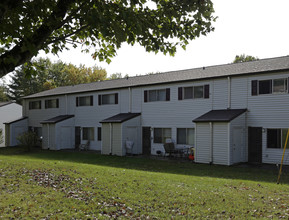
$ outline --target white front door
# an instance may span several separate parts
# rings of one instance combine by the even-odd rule
[[[244,131],[243,133],[243,128],[239,127],[234,127],[233,130],[233,163],[238,163],[242,161],[242,156],[243,158],[242,151],[243,153],[242,149],[244,144],[243,141]]]

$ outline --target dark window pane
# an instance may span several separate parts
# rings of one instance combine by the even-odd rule
[[[154,128],[154,143],[162,143],[162,128]]]
[[[177,128],[177,144],[186,144],[186,128]]]
[[[184,90],[184,99],[193,99],[193,87],[185,87]]]
[[[271,82],[273,81],[269,80],[261,80],[263,81],[259,81],[259,94],[270,94],[271,92]]]

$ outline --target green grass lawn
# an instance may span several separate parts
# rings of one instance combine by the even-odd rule
[[[289,174],[285,172],[281,180],[281,184],[277,185],[277,168],[257,168],[214,166],[199,164],[194,164],[188,161],[179,161],[175,159],[165,160],[159,160],[146,158],[105,156],[92,153],[64,152],[55,152],[38,150],[31,152],[25,152],[18,148],[12,149],[0,149],[0,219],[92,219],[124,218],[143,219],[195,218],[222,219],[275,218],[289,218]]]

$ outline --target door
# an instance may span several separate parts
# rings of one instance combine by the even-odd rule
[[[243,129],[240,127],[234,127],[233,130],[233,163],[237,163],[242,162],[243,156],[243,151],[242,153],[244,143],[243,142],[243,135],[244,137]]]
[[[78,148],[81,142],[81,131],[80,127],[75,127],[75,148]]]
[[[255,163],[262,163],[262,127],[249,127],[248,130],[248,162]]]
[[[126,128],[127,130],[127,135],[126,140],[131,141],[132,141],[133,145],[132,143],[132,147],[131,149],[125,149],[127,150],[126,153],[129,153],[136,154],[140,153],[138,149],[137,150],[138,146],[138,142],[137,144],[138,136],[137,127],[128,127]],[[125,147],[127,148],[127,146]]]
[[[142,149],[143,155],[151,155],[151,128],[149,127],[143,127],[142,130]]]
[[[71,136],[72,130],[72,128],[70,127],[61,127],[61,137],[60,142],[61,140],[60,148],[63,149],[70,149],[74,146],[71,145],[73,144]]]

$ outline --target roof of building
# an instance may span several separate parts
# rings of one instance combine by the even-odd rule
[[[3,124],[10,124],[15,123],[22,120],[27,119],[29,118],[27,117],[20,117],[22,118],[15,119],[11,121],[6,122]]]
[[[176,71],[174,71],[156,74],[142,76],[130,77],[119,79],[102,81],[85,84],[80,84],[72,86],[68,86],[60,87],[31,95],[23,98],[34,98],[46,96],[61,95],[66,94],[79,93],[104,90],[124,88],[169,83],[179,82],[192,80],[196,80],[229,76],[234,76],[248,74],[266,73],[274,71],[282,71],[289,70],[289,56],[283,56],[285,57],[280,57],[247,62],[239,63],[235,63],[220,65],[198,68]]]
[[[247,111],[247,109],[224,109],[220,110],[212,110],[208,112],[193,120],[193,122],[229,122],[231,121],[240,115]]]
[[[123,122],[131,119],[141,115],[141,113],[122,113],[115,115],[106,119],[103,120],[99,123],[121,123]]]
[[[0,102],[0,107],[1,107],[11,104],[16,102],[14,101],[8,101],[6,102]]]
[[[61,115],[45,120],[44,120],[39,123],[44,124],[54,124],[68,119],[74,117],[74,115]]]

